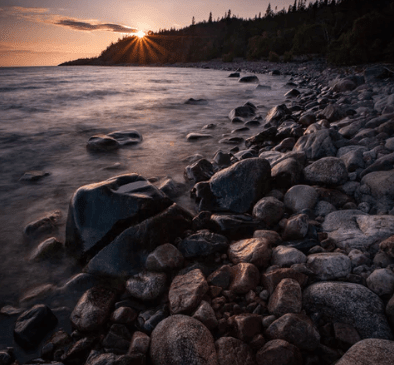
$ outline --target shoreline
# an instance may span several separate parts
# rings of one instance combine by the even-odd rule
[[[379,354],[379,345],[389,352],[387,365],[394,360],[394,212],[394,195],[389,182],[394,181],[394,86],[392,76],[381,66],[331,69],[313,61],[295,68],[294,64],[252,63],[242,61],[231,64],[231,72],[239,68],[248,73],[266,73],[278,68],[282,74],[293,75],[294,85],[289,86],[286,103],[272,108],[265,118],[258,118],[254,104],[234,106],[229,123],[243,127],[259,123],[260,132],[245,141],[246,149],[212,156],[212,160],[201,159],[185,167],[185,175],[194,185],[192,192],[200,211],[195,217],[170,201],[178,186],[170,181],[158,188],[139,175],[105,181],[104,186],[80,190],[70,206],[65,244],[67,252],[86,263],[84,271],[61,288],[65,298],[71,293],[80,298],[67,302],[69,307],[60,317],[71,318],[74,335],[59,332],[41,350],[46,361],[60,361],[65,364],[134,363],[161,364],[162,355],[172,349],[170,363],[192,362],[203,357],[206,364],[236,361],[263,364],[266,356],[281,357],[287,352],[295,364],[338,361],[346,365],[346,351],[353,347]],[[54,327],[53,313],[47,306],[35,307],[37,321],[45,317],[46,330],[41,339],[47,338]],[[186,328],[181,337],[186,344],[194,344],[188,355],[173,347],[178,339],[174,332]],[[170,66],[224,69],[226,62],[205,62]],[[111,199],[137,207],[135,215],[125,216],[111,203]],[[108,217],[99,224],[85,225],[98,214]],[[42,304],[46,295],[39,293],[30,303]],[[23,346],[34,340],[19,339],[27,335],[22,329],[18,342]],[[23,318],[10,313],[11,318],[22,324]],[[109,189],[112,194],[107,202],[104,191]],[[242,355],[233,354],[232,348],[238,348]],[[142,202],[135,198],[142,190]],[[120,222],[107,223],[115,216]],[[93,231],[102,238],[88,236]],[[84,352],[75,350],[84,344]],[[43,327],[43,322],[37,322],[36,328]],[[117,280],[102,280],[110,276]],[[96,204],[90,208],[85,202]]]

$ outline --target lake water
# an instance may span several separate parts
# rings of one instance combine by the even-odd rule
[[[233,146],[217,143],[225,136],[235,136],[230,132],[239,126],[231,123],[227,116],[232,109],[249,101],[258,106],[258,113],[265,117],[266,112],[273,106],[284,101],[286,77],[259,75],[260,83],[271,87],[270,90],[256,90],[256,84],[239,84],[238,79],[228,78],[229,72],[202,69],[137,67],[42,67],[36,68],[0,68],[0,246],[1,253],[0,274],[0,307],[9,304],[18,305],[18,300],[27,290],[44,283],[59,285],[79,269],[65,261],[53,263],[31,263],[29,257],[39,241],[27,241],[23,235],[23,230],[26,225],[55,210],[62,212],[62,223],[56,235],[60,241],[64,242],[64,224],[71,195],[80,186],[103,180],[115,175],[136,172],[147,178],[168,175],[183,183],[184,159],[197,152],[210,160],[218,149],[228,152]],[[135,129],[142,134],[143,140],[141,144],[125,147],[113,153],[91,153],[86,148],[87,139],[96,134],[129,129]],[[212,139],[194,142],[186,141],[186,135],[191,132],[201,132],[202,126],[214,123],[217,128],[203,132],[212,134]],[[36,182],[19,182],[25,171],[40,170],[51,174]],[[188,105],[184,102],[190,98],[207,99],[208,105]],[[193,211],[193,202],[184,196],[180,202]],[[258,127],[239,135],[245,138],[259,131]],[[117,163],[120,168],[116,170],[106,169]]]

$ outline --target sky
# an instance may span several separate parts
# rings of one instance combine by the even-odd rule
[[[260,12],[264,15],[269,2],[274,10],[276,5],[278,11],[294,3],[294,0],[215,0],[78,0],[0,0],[0,67],[19,66],[54,66],[60,63],[80,58],[97,57],[111,42],[115,42],[127,34],[132,34],[140,30],[144,31],[174,28],[180,28],[190,25],[194,15],[196,23],[207,20],[211,11],[214,19],[224,16],[227,11],[231,8],[231,13],[244,18],[252,18]]]

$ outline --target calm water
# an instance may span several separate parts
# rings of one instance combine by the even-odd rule
[[[146,178],[169,175],[178,181],[183,181],[183,170],[187,163],[182,161],[189,156],[198,153],[210,159],[219,148],[226,152],[234,146],[219,145],[218,141],[240,125],[232,125],[227,117],[231,109],[248,101],[257,105],[263,117],[269,108],[284,100],[286,78],[259,75],[260,83],[271,86],[271,90],[256,90],[256,84],[240,84],[237,79],[229,79],[226,71],[174,68],[124,67],[120,68],[92,67],[45,67],[41,68],[0,68],[0,238],[1,255],[0,274],[0,307],[6,304],[17,304],[18,299],[28,290],[44,283],[59,285],[77,269],[66,262],[32,264],[28,259],[32,251],[40,242],[26,242],[23,236],[23,228],[29,223],[55,210],[60,210],[65,222],[69,200],[72,194],[79,186],[103,180],[115,175],[136,171]],[[143,141],[140,145],[125,147],[114,153],[91,154],[86,149],[86,142],[92,135],[127,129],[137,129],[143,136]],[[200,132],[202,127],[211,123],[216,124],[216,128],[207,132],[213,135],[213,139],[197,142],[188,142],[185,137],[189,132]],[[51,174],[36,183],[19,182],[20,177],[28,170],[42,170]],[[207,105],[199,106],[183,104],[189,98],[201,98],[209,100]],[[56,236],[64,242],[64,222]],[[193,210],[193,204],[185,197],[180,202]],[[120,170],[105,169],[120,162]],[[258,132],[256,128],[240,136],[248,136]]]

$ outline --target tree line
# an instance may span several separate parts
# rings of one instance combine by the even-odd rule
[[[120,64],[126,63],[141,64],[207,61],[211,59],[221,58],[224,62],[231,62],[234,58],[241,57],[251,60],[268,59],[272,61],[290,61],[297,55],[316,55],[325,56],[329,62],[339,65],[346,65],[382,61],[394,62],[394,2],[390,0],[316,0],[307,4],[305,0],[295,0],[293,5],[279,10],[269,4],[265,12],[257,14],[254,18],[245,19],[233,14],[230,9],[221,17],[214,19],[211,11],[207,19],[197,23],[194,16],[190,25],[181,29],[161,29],[156,32],[151,32],[142,41],[134,36],[127,36],[110,45],[98,58],[73,61],[73,64]]]

